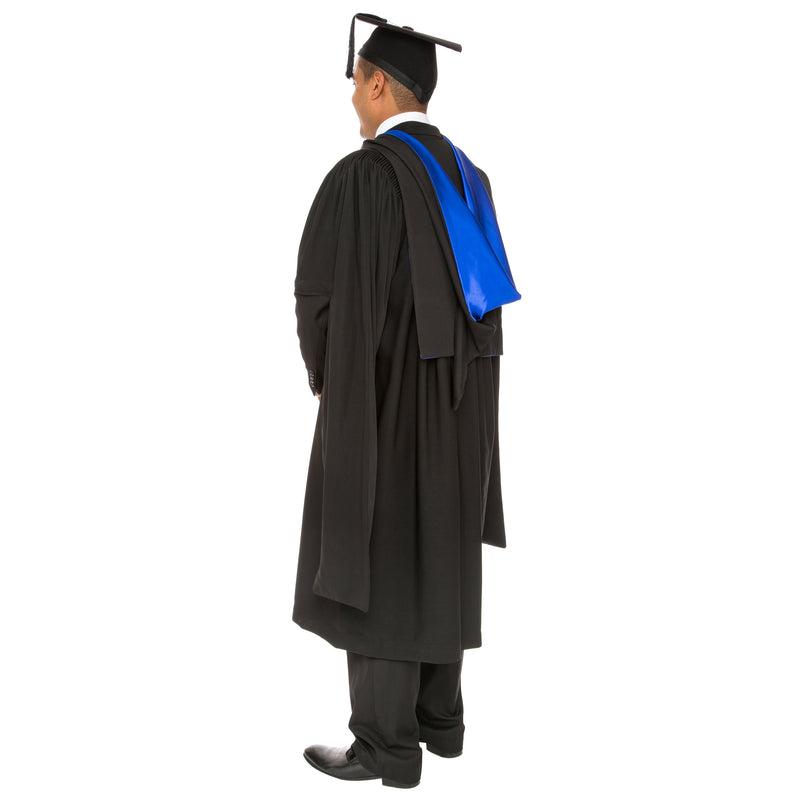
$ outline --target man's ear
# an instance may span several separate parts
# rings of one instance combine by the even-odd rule
[[[380,95],[386,85],[385,76],[381,70],[376,69],[371,80],[371,99],[377,99]]]

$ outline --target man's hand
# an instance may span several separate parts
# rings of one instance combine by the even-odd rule
[[[315,395],[321,402],[321,393],[315,393]]]

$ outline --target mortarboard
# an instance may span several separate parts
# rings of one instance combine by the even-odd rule
[[[409,27],[390,24],[384,19],[371,14],[357,13],[351,22],[346,78],[351,78],[353,74],[354,58],[354,32],[356,18],[377,26],[357,54],[378,67],[413,91],[420,103],[428,102],[437,83],[436,44],[461,52],[462,45],[415,31]]]

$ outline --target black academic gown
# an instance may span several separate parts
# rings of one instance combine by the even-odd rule
[[[404,205],[395,156],[380,147],[383,135],[342,159],[325,178],[311,208],[301,242],[295,290],[300,347],[312,390],[322,390],[310,455],[297,568],[293,621],[337,647],[379,658],[447,663],[459,660],[462,650],[481,646],[482,543],[506,547],[500,476],[498,418],[501,308],[487,313],[486,355],[462,332],[472,348],[463,360],[464,379],[457,379],[456,357],[421,358],[417,332]],[[418,138],[432,153],[463,195],[460,173],[450,147],[435,127],[421,123],[404,123],[396,127]]]

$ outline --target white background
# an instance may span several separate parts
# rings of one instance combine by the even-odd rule
[[[420,797],[446,790],[506,798],[797,798],[800,700],[798,553],[800,157],[798,25],[790,2],[564,2],[473,6],[404,1],[362,8],[338,2],[295,3],[273,11],[266,2],[18,2],[0,11],[0,382],[0,648],[0,794],[5,798],[305,798],[387,792],[378,782],[344,783],[310,769],[300,754],[309,743],[350,744],[346,655],[290,621],[307,464],[318,403],[309,390],[296,336],[293,289],[297,245],[310,203],[328,168],[361,143],[345,70],[350,16],[364,10],[464,44],[463,54],[443,50],[430,118],[489,174],[520,301],[505,309],[500,431],[508,548],[485,547],[483,648],[466,652],[463,676],[466,732],[464,757],[448,761],[425,753]],[[358,24],[357,48],[372,29]]]

